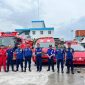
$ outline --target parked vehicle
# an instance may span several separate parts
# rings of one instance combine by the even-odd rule
[[[74,65],[77,65],[75,64],[80,65],[85,65],[85,48],[79,44],[75,45],[72,45],[72,48],[75,50],[73,60]]]
[[[43,63],[47,63],[48,61],[47,51],[49,47],[49,45],[52,45],[53,49],[57,49],[55,47],[55,42],[54,38],[50,37],[45,37],[41,38],[37,39],[37,40],[34,46],[34,53],[35,51],[36,46],[37,48],[37,43],[39,43],[41,48],[42,48],[43,53],[42,54],[42,61]],[[36,56],[33,56],[33,60],[36,64]],[[54,63],[56,63],[56,58],[54,56]]]
[[[18,35],[18,32],[0,32],[0,46],[4,46],[4,50],[5,48],[7,50],[9,45],[10,45],[15,48],[13,49],[16,50],[17,49],[17,45],[20,45],[23,50],[26,46],[26,44],[29,44],[32,48],[33,44],[33,41],[31,40],[24,39]],[[16,59],[16,55],[14,53],[14,59]]]

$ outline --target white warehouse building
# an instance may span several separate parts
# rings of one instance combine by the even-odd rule
[[[42,37],[54,37],[54,28],[52,27],[46,27],[44,21],[32,21],[32,27],[30,28],[19,28],[14,30],[18,32],[19,32],[21,36],[31,37],[32,39],[36,39]]]

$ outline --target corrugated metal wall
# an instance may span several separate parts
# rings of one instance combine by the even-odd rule
[[[85,30],[76,30],[76,34],[75,32],[76,36],[76,37],[81,36],[85,36]]]

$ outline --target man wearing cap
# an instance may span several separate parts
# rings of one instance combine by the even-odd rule
[[[16,56],[16,71],[20,70],[19,69],[19,64],[21,67],[21,72],[23,72],[23,51],[20,47],[20,45],[17,46],[19,47],[15,50]]]
[[[40,71],[38,72],[42,71],[42,48],[41,48],[39,43],[38,42],[37,47],[35,50],[36,59],[37,71]]]
[[[70,66],[71,68],[71,73],[74,74],[73,63],[73,56],[74,50],[75,49],[71,48],[71,43],[69,41],[67,45],[69,46],[67,47],[65,53],[66,51],[66,63],[67,69],[67,73],[70,73]]]
[[[61,71],[63,74],[64,70],[63,72],[64,64],[65,51],[63,48],[62,49],[60,44],[58,44],[58,48],[55,52],[56,57],[57,61],[57,71],[59,74],[60,68],[60,64],[61,66]]]
[[[26,73],[27,63],[29,63],[29,67],[28,65],[30,73],[31,71],[31,63],[32,53],[32,49],[31,51],[30,44],[29,46],[28,44],[24,50],[24,54],[25,64],[25,68],[24,73],[25,71]]]
[[[12,45],[9,45],[9,49],[7,51],[7,72],[9,72],[9,68],[10,64],[13,72],[14,70],[14,66],[13,59],[13,55],[14,49],[10,46]]]
[[[48,70],[46,71],[50,71],[50,66],[52,66],[52,70],[54,73],[54,57],[55,53],[53,48],[52,50],[52,45],[49,45],[49,48],[47,52],[48,60]]]

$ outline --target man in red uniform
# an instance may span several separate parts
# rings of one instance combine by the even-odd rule
[[[0,73],[1,71],[1,67],[3,66],[5,73],[6,71],[6,61],[7,57],[6,54],[6,48],[5,50],[3,46],[1,46],[0,51]]]

